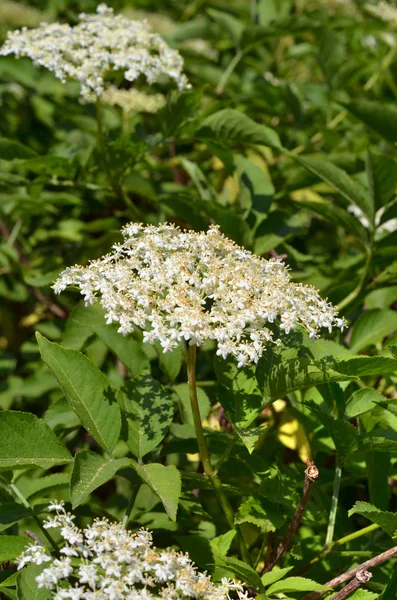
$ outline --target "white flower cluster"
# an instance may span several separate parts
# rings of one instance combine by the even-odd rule
[[[178,51],[171,49],[159,35],[153,32],[147,23],[131,20],[121,15],[114,16],[112,9],[101,3],[97,8],[97,13],[92,15],[80,14],[80,23],[73,27],[66,24],[41,24],[38,28],[29,30],[25,28],[9,33],[0,55],[14,54],[18,57],[25,56],[30,57],[34,63],[54,72],[55,76],[65,82],[69,77],[81,83],[82,97],[87,99],[92,91],[97,96],[101,96],[107,86],[104,79],[111,71],[122,72],[126,81],[133,82],[141,75],[145,76],[149,84],[154,84],[163,74],[172,78],[181,89],[189,86],[183,71],[183,60]]]
[[[381,0],[375,4],[366,4],[365,9],[373,15],[381,19],[393,27],[397,27],[397,8],[394,6],[383,0]]]
[[[171,223],[154,226],[131,223],[123,229],[124,243],[114,245],[112,253],[90,263],[87,267],[75,266],[63,271],[53,287],[57,294],[70,285],[78,286],[88,305],[100,299],[108,323],[119,322],[119,332],[126,335],[138,327],[144,331],[144,341],[152,344],[159,340],[164,352],[173,350],[182,339],[200,346],[206,339],[217,340],[217,354],[225,358],[230,354],[236,357],[240,366],[258,361],[269,341],[279,343],[268,326],[277,320],[281,329],[288,333],[300,323],[316,338],[319,327],[326,327],[331,332],[333,326],[344,328],[345,320],[338,318],[334,306],[320,298],[315,288],[292,282],[284,263],[278,259],[265,260],[236,245],[213,226],[206,232],[182,231]]]
[[[178,600],[191,598],[207,600],[228,600],[228,591],[235,590],[241,600],[247,599],[241,585],[225,579],[218,585],[214,584],[206,573],[199,573],[187,555],[170,549],[160,550],[153,547],[151,533],[146,530],[141,530],[135,533],[128,532],[120,523],[111,523],[104,519],[94,521],[92,525],[82,530],[73,523],[74,516],[66,512],[62,503],[53,503],[48,507],[57,514],[45,522],[45,528],[61,527],[61,536],[66,543],[59,552],[66,557],[56,559],[46,554],[42,546],[32,545],[27,548],[18,560],[18,569],[23,568],[28,562],[39,565],[45,562],[51,562],[36,579],[39,588],[51,589],[53,600],[150,600],[158,598],[165,600]]]
[[[110,106],[118,106],[122,108],[125,113],[134,112],[156,113],[159,110],[165,105],[166,101],[164,94],[147,94],[134,88],[128,90],[116,88],[115,86],[110,86],[104,90],[101,96],[101,102]],[[91,92],[85,99],[87,101],[96,101],[95,93]]]

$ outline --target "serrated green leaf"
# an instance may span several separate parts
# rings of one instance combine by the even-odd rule
[[[224,557],[228,554],[229,550],[234,539],[237,533],[237,529],[233,529],[210,540],[210,543],[213,553]]]
[[[348,399],[346,403],[346,409],[345,413],[347,418],[353,418],[358,416],[373,409],[380,403],[386,402],[386,398],[379,392],[371,388],[361,388],[353,393]]]
[[[161,500],[167,513],[172,520],[176,522],[176,517],[181,490],[181,475],[177,468],[173,465],[165,466],[157,463],[153,463],[148,465],[140,465],[131,460],[131,464],[141,478]]]
[[[352,377],[361,377],[373,375],[384,375],[391,374],[397,371],[397,361],[393,359],[385,357],[372,357],[365,356],[361,357],[353,357],[350,359],[336,362],[332,366],[334,370]]]
[[[32,564],[21,570],[17,577],[17,594],[18,600],[48,600],[51,598],[51,594],[50,590],[43,588],[39,589],[36,578],[43,570],[45,568],[45,564],[39,566]]]
[[[233,109],[224,109],[209,116],[202,122],[197,134],[200,138],[214,138],[221,141],[232,142],[239,142],[269,146],[276,149],[281,149],[282,147],[279,137],[275,131],[263,125],[256,123],[243,113]]]
[[[21,554],[24,549],[30,542],[29,538],[20,536],[10,535],[0,535],[0,562],[12,560],[16,558]]]
[[[278,509],[268,501],[264,500],[260,500],[251,496],[241,504],[236,515],[235,520],[235,524],[247,523],[251,523],[255,525],[265,532],[275,531],[282,526],[284,520]]]
[[[281,568],[283,569],[274,568],[269,572],[264,574],[261,578],[262,582],[265,587],[269,586],[277,581],[278,581],[284,577],[288,572],[294,568],[292,565],[291,567]]]
[[[335,419],[328,415],[313,407],[312,410],[323,425],[333,441],[338,455],[343,459],[350,454],[359,448],[359,435],[357,430],[348,422],[341,419]]]
[[[353,328],[350,345],[350,349],[354,352],[359,352],[370,346],[382,341],[384,337],[394,332],[397,328],[397,312],[387,309],[373,309],[366,311],[360,315]]]
[[[269,595],[280,593],[297,592],[305,592],[325,590],[330,589],[314,581],[303,577],[289,577],[273,584],[266,592]]]
[[[325,159],[317,157],[304,157],[293,154],[290,156],[297,162],[324,181],[342,195],[348,202],[356,205],[371,219],[374,213],[374,208],[369,198],[361,187],[357,183],[353,181],[345,171]]]
[[[73,311],[67,321],[65,332],[63,338],[63,343],[66,347],[71,349],[80,350],[90,335],[96,335],[121,361],[131,372],[134,377],[138,375],[142,370],[149,367],[149,361],[143,351],[140,343],[132,339],[132,336],[124,336],[117,332],[117,326],[113,324],[109,325],[105,322],[104,311],[98,303],[87,307],[80,303]]]
[[[239,580],[254,587],[256,590],[263,591],[263,585],[260,577],[252,567],[240,560],[236,558],[232,557],[226,557],[224,560],[218,563],[221,566],[225,566],[229,570],[233,572]]]
[[[393,513],[380,510],[375,506],[366,502],[356,502],[355,504],[348,512],[349,517],[355,514],[360,514],[372,522],[377,524],[395,540],[397,537],[397,513]]]
[[[267,426],[262,426],[260,427],[253,427],[245,429],[235,427],[235,430],[241,440],[247,449],[250,454],[255,450],[255,447],[258,441],[267,429]]]
[[[15,411],[2,411],[0,415],[0,469],[18,469],[30,466],[35,466],[46,469],[73,461],[66,447],[61,443],[53,432],[44,421],[40,419],[34,414]]]
[[[70,480],[70,495],[73,509],[80,505],[93,491],[107,482],[114,477],[118,470],[130,466],[130,462],[128,458],[112,459],[107,459],[93,452],[87,450],[83,450],[75,454],[73,469]]]
[[[38,333],[36,333],[39,348],[43,359],[56,378],[72,408],[79,417],[82,424],[94,439],[106,450],[111,452],[118,441],[121,427],[120,409],[106,376],[99,371],[92,361],[77,351],[64,348],[55,343],[51,343]]]
[[[173,401],[170,393],[163,387],[149,374],[145,373],[140,375],[137,379],[128,381],[118,392],[117,397],[125,419],[127,430],[123,436],[129,447],[136,457],[141,458],[158,446],[167,433],[173,417]]]

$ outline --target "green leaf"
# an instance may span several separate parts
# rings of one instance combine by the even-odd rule
[[[165,136],[171,136],[175,137],[182,128],[194,118],[200,106],[202,94],[202,90],[194,91],[182,91],[174,90],[167,95],[167,100],[166,104],[157,114]]]
[[[72,458],[67,448],[63,445],[45,422],[33,414],[15,411],[2,411],[0,415],[0,469],[18,469],[30,466],[35,466],[45,469],[71,462]]]
[[[297,162],[324,181],[342,195],[348,202],[357,205],[371,220],[374,213],[374,208],[365,192],[357,183],[353,181],[345,171],[333,164],[328,160],[317,157],[303,157],[293,154],[289,155]]]
[[[187,383],[183,383],[174,386],[173,389],[176,393],[180,404],[182,420],[184,424],[194,424],[193,414],[191,407],[189,391],[189,387]],[[211,402],[203,388],[197,387],[197,396],[201,420],[206,419],[211,409]]]
[[[290,196],[293,202],[299,206],[308,208],[323,217],[326,221],[343,227],[348,231],[354,233],[359,239],[367,239],[368,233],[359,220],[345,209],[340,207],[331,201],[318,195],[314,197],[313,195],[300,189],[299,194],[296,193]]]
[[[343,459],[350,454],[359,448],[359,435],[357,430],[348,422],[341,419],[335,419],[312,406],[311,409],[316,415],[327,431],[334,443],[338,455]]]
[[[269,175],[261,168],[252,161],[239,155],[235,157],[235,162],[240,180],[242,184],[248,191],[251,198],[252,210],[256,213],[263,215],[267,213],[271,204],[275,190]]]
[[[217,387],[217,398],[227,413],[231,421],[236,427],[244,429],[248,427],[262,410],[263,396],[258,384],[253,367],[247,367],[243,369],[238,369],[237,364],[233,359],[222,359],[216,356],[215,361],[215,370],[219,383]]]
[[[18,573],[17,572],[10,574],[12,575],[7,576],[7,572],[4,571],[3,574],[5,577],[5,579],[2,579],[0,583],[0,588],[14,587],[16,585]]]
[[[70,493],[73,509],[80,505],[94,490],[101,486],[114,477],[118,470],[122,468],[126,468],[130,466],[130,462],[128,458],[112,459],[107,459],[93,452],[87,450],[83,450],[75,454],[73,469],[70,481]]]
[[[181,475],[177,468],[173,465],[165,466],[157,463],[153,463],[148,465],[140,465],[134,461],[130,461],[137,473],[143,480],[161,500],[167,513],[172,520],[176,522],[176,517],[181,490]]]
[[[39,589],[35,579],[42,572],[45,567],[45,564],[39,566],[32,564],[21,570],[17,577],[17,594],[18,600],[49,600],[52,594],[49,589],[43,588]]]
[[[263,389],[264,400],[269,403],[283,397],[287,394],[293,391],[334,381],[342,381],[350,378],[350,376],[336,370],[336,362],[329,363],[325,361],[315,361],[305,358],[295,358],[287,360],[280,360],[277,356],[273,357],[270,353],[264,355],[258,365],[257,372],[257,376],[260,387]]]
[[[383,511],[371,504],[366,502],[356,502],[355,504],[348,512],[349,517],[355,514],[360,514],[372,522],[377,524],[389,535],[394,539],[397,539],[397,513],[394,513]]]
[[[212,549],[213,554],[219,555],[223,557],[226,556],[237,533],[237,529],[232,529],[227,532],[216,537],[209,541]]]
[[[256,590],[263,591],[263,585],[260,577],[252,567],[240,560],[236,558],[232,557],[226,557],[223,561],[216,563],[220,565],[218,566],[223,566],[236,575],[239,580],[254,587]]]
[[[269,572],[264,574],[261,579],[264,586],[266,587],[278,581],[284,577],[288,572],[294,568],[293,566],[284,568],[281,569],[273,568],[273,570]]]
[[[387,308],[391,306],[395,301],[397,297],[397,285],[394,286],[379,288],[372,291],[365,296],[364,302],[366,306],[370,309],[381,308]]]
[[[264,499],[260,500],[251,496],[241,504],[236,515],[235,520],[235,524],[247,523],[251,523],[257,526],[264,532],[275,531],[283,525],[284,520],[280,513],[279,508]]]
[[[12,560],[16,558],[21,554],[24,549],[30,542],[30,541],[27,537],[17,536],[0,535],[0,562],[8,561]]]
[[[368,479],[369,499],[371,503],[381,510],[387,510],[391,496],[391,487],[389,484],[389,478],[391,467],[390,454],[386,452],[382,453],[376,452],[366,452],[366,466]]]
[[[326,587],[313,581],[313,580],[302,577],[289,577],[273,584],[266,592],[269,595],[280,593],[297,592],[305,592],[325,590],[330,589]]]
[[[241,39],[242,34],[244,30],[244,23],[227,12],[209,8],[207,12],[212,19],[228,32],[233,41],[235,46],[238,47]]]
[[[156,347],[158,354],[159,362],[161,370],[166,374],[171,382],[175,380],[179,374],[182,367],[184,354],[181,345],[169,352],[163,352],[163,351],[159,343]]]
[[[386,205],[391,199],[395,192],[397,184],[397,162],[389,156],[367,151],[366,168],[371,198],[376,211]]]
[[[256,123],[243,113],[233,109],[224,109],[209,116],[202,122],[197,134],[200,138],[205,138],[221,140],[229,142],[239,142],[269,146],[276,149],[281,149],[282,147],[278,134],[273,130],[263,125]]]
[[[378,600],[394,600],[397,596],[397,570],[394,570],[390,580],[389,581],[382,593],[378,598]]]
[[[82,303],[75,308],[68,319],[63,340],[63,345],[71,349],[80,350],[90,335],[95,334],[121,361],[131,372],[134,377],[138,375],[145,368],[149,367],[149,361],[142,349],[141,344],[134,340],[129,336],[124,336],[117,332],[117,326],[113,324],[108,325],[105,320],[104,311],[100,305],[96,304],[86,307]]]
[[[24,145],[16,141],[0,137],[0,160],[9,160],[30,158],[36,156],[36,152]]]
[[[397,109],[394,103],[387,103],[363,99],[354,100],[347,104],[344,104],[345,108],[384,138],[392,142],[397,142]]]
[[[55,343],[51,343],[37,332],[36,337],[42,358],[53,373],[71,406],[79,417],[82,424],[94,439],[107,451],[111,452],[118,441],[121,427],[120,407],[116,401],[107,379],[97,368],[92,361],[77,351],[65,349]]]
[[[353,328],[350,345],[350,349],[354,352],[359,352],[370,346],[382,341],[384,337],[394,332],[397,328],[397,312],[387,309],[373,309],[366,311],[360,315]]]
[[[73,179],[76,170],[76,166],[71,161],[64,157],[60,156],[55,156],[47,155],[45,156],[40,156],[33,158],[29,158],[18,163],[18,166],[38,174],[38,175],[57,176],[70,179]]]
[[[366,435],[362,435],[361,440],[361,448],[369,451],[384,452],[389,452],[395,454],[397,453],[397,432],[389,429],[374,429],[370,433]]]
[[[345,415],[350,419],[358,416],[368,411],[377,406],[379,402],[385,402],[386,398],[379,392],[371,388],[361,388],[353,393],[347,400]]]
[[[267,429],[267,426],[263,426],[259,427],[254,427],[243,429],[236,427],[235,426],[235,430],[241,440],[247,449],[250,454],[254,451],[256,444],[261,437]]]
[[[157,447],[167,433],[173,417],[173,401],[170,393],[164,388],[149,374],[145,373],[140,375],[137,379],[128,381],[118,392],[117,398],[125,417],[127,430],[123,436],[133,454],[140,459]]]
[[[3,531],[7,529],[12,525],[22,519],[28,518],[35,514],[39,514],[44,507],[43,505],[35,508],[34,510],[28,509],[21,505],[14,502],[8,502],[0,504],[0,531]]]
[[[211,547],[210,541],[198,535],[194,535],[190,534],[185,536],[175,536],[175,538],[180,545],[183,552],[188,553],[192,561],[201,569],[209,571],[213,571],[214,565],[214,556]]]
[[[339,361],[332,365],[334,370],[352,377],[361,377],[373,375],[385,375],[394,373],[397,369],[397,361],[393,359],[385,357],[370,357],[365,356],[361,357],[353,357],[347,360]]]

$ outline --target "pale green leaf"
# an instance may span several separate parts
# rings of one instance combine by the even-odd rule
[[[45,567],[45,563],[39,566],[32,564],[21,570],[17,577],[17,594],[18,600],[49,600],[52,595],[49,589],[43,588],[39,589],[36,578],[43,570]]]
[[[158,463],[154,463],[147,465],[140,465],[131,460],[131,464],[135,469],[137,473],[141,478],[152,490],[160,499],[167,513],[172,520],[175,521],[181,492],[181,476],[179,471],[174,465],[164,466]]]
[[[273,568],[271,572],[265,573],[262,577],[262,582],[265,587],[269,586],[277,581],[278,581],[284,577],[288,572],[294,568],[293,566],[289,566],[291,567],[286,567],[281,569],[277,568]]]
[[[349,517],[355,514],[360,514],[372,522],[377,524],[395,540],[397,537],[397,513],[393,513],[381,510],[369,503],[358,501],[348,512]]]
[[[266,592],[268,595],[272,595],[280,593],[297,592],[307,592],[314,591],[327,590],[327,587],[317,583],[313,580],[302,577],[289,577],[273,584]]]

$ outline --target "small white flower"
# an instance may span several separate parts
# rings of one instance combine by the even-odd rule
[[[199,346],[207,340],[215,340],[218,346],[217,355],[227,358],[230,354],[237,359],[239,367],[258,362],[269,342],[279,344],[271,325],[278,322],[281,330],[288,334],[301,324],[314,339],[322,326],[332,332],[333,327],[343,328],[346,322],[337,316],[336,310],[329,302],[321,299],[315,288],[292,282],[288,270],[280,259],[264,260],[239,247],[221,233],[217,227],[212,227],[206,232],[181,231],[173,225],[145,226],[138,224],[131,224],[123,229],[124,243],[115,245],[112,253],[83,267],[79,266],[67,268],[53,286],[57,294],[69,285],[77,286],[85,298],[101,302],[107,323],[119,322],[118,331],[124,335],[134,332],[137,326],[143,329],[143,341],[152,344],[159,342],[164,352],[173,351],[182,340]]]
[[[35,64],[51,71],[63,82],[70,78],[78,81],[81,85],[82,98],[89,102],[112,88],[107,76],[112,72],[123,73],[126,81],[133,82],[142,74],[150,85],[164,75],[174,80],[180,90],[190,86],[183,72],[183,60],[178,51],[170,48],[158,34],[153,32],[146,22],[133,21],[121,15],[113,15],[113,9],[101,3],[97,8],[96,14],[88,15],[83,12],[80,16],[80,23],[73,27],[66,24],[41,24],[38,28],[29,30],[25,28],[9,32],[6,42],[0,51],[0,55],[14,54],[18,57],[26,56],[32,59]],[[143,98],[135,96],[135,102],[144,108]],[[159,105],[158,99],[149,102]],[[125,93],[120,92],[125,103]],[[133,92],[130,99],[134,103]]]

